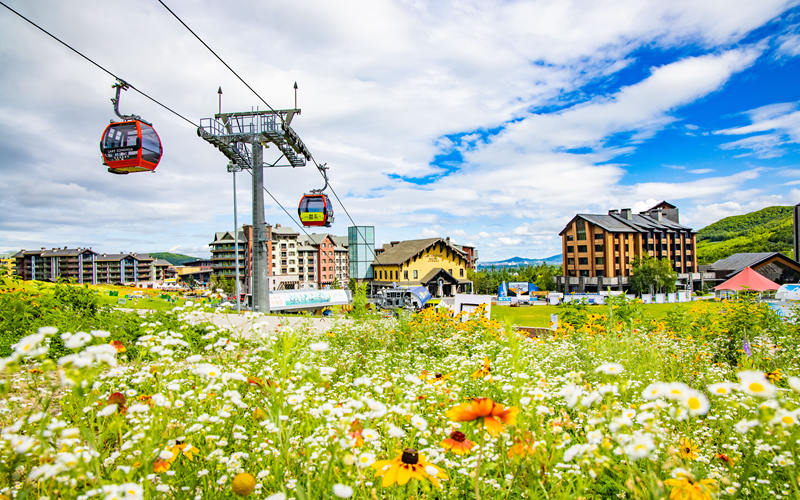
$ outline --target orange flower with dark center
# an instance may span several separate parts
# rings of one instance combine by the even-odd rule
[[[453,431],[448,438],[445,439],[439,444],[444,448],[451,451],[456,454],[461,455],[468,454],[475,445],[475,443],[467,439],[466,438],[465,434],[459,431]]]
[[[504,425],[515,426],[517,414],[520,410],[516,407],[509,407],[507,408],[503,405],[495,402],[489,398],[476,398],[471,401],[457,405],[446,412],[447,418],[453,421],[462,422],[478,420],[483,424],[488,432],[494,436],[498,435],[503,429]]]
[[[126,352],[126,348],[124,344],[120,341],[118,340],[114,340],[109,343],[116,349],[117,353],[122,353]]]
[[[247,383],[261,387],[263,387],[264,384],[262,379],[258,377],[251,376],[247,376]]]

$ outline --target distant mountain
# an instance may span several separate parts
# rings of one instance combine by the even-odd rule
[[[562,265],[562,255],[560,254],[544,258],[537,259],[531,258],[514,257],[500,261],[488,262],[478,262],[478,269],[488,269],[494,266],[496,268],[514,268],[530,266],[536,266],[543,263],[551,265]]]
[[[188,262],[194,261],[200,259],[197,257],[189,256],[189,255],[166,252],[148,252],[147,254],[156,259],[163,259],[169,261],[173,265],[182,265]]]
[[[757,211],[742,215],[726,217],[698,231],[697,238],[697,252],[698,264],[709,264],[736,253],[769,252],[781,252],[793,259],[792,213],[793,207],[789,206],[772,206]]]

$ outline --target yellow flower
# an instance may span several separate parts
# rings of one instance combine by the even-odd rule
[[[715,487],[715,481],[712,479],[704,479],[698,482],[695,482],[684,476],[676,478],[668,479],[663,482],[671,488],[669,500],[710,500],[712,491]]]
[[[484,378],[491,375],[491,367],[489,358],[484,358],[483,367],[472,374],[472,378]]]
[[[240,496],[247,496],[254,491],[256,483],[255,477],[247,472],[243,473],[240,473],[235,476],[232,482],[232,489],[234,493]]]
[[[376,477],[382,477],[382,486],[387,487],[396,483],[399,485],[405,485],[413,478],[419,480],[429,480],[438,487],[439,483],[438,479],[447,479],[447,474],[437,467],[427,462],[424,456],[419,454],[415,449],[407,448],[402,453],[392,460],[386,460],[378,461],[371,466],[376,470]]]
[[[698,455],[698,448],[695,443],[693,443],[691,439],[687,438],[681,438],[680,441],[680,449],[679,447],[680,456],[685,459],[693,460],[697,459]]]

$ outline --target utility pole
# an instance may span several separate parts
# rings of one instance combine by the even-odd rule
[[[241,295],[240,278],[239,253],[238,231],[237,200],[236,177],[236,172],[241,170],[241,168],[232,162],[228,164],[228,171],[232,173],[233,179],[233,198],[234,220],[234,240],[235,262],[235,288],[237,313],[241,313],[241,304],[240,299]]]
[[[251,291],[253,300],[253,310],[267,313],[270,309],[267,275],[267,245],[264,208],[264,171],[263,148],[266,143],[274,144],[280,156],[269,167],[301,167],[306,165],[306,161],[311,159],[310,152],[290,125],[293,117],[300,113],[300,109],[294,109],[224,113],[218,113],[213,118],[202,118],[196,134],[221,151],[232,164],[241,169],[250,168],[252,174],[253,218],[253,266]],[[286,164],[279,165],[280,160],[285,158]],[[235,233],[238,237],[238,226]]]

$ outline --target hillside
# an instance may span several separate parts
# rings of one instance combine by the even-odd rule
[[[198,257],[195,257],[187,255],[167,252],[148,252],[148,255],[156,259],[163,259],[168,261],[174,265],[182,265],[187,262],[198,260]]]
[[[535,259],[537,258],[530,258],[514,257],[500,261],[484,262],[478,262],[478,269],[488,269],[493,267],[498,268],[516,268],[530,266],[536,266],[542,263],[552,265],[561,265],[562,261],[562,254],[558,254],[550,257]]]
[[[792,216],[792,206],[773,206],[754,212],[742,215],[724,218],[700,230],[697,235],[697,248],[698,264],[710,264],[718,260],[739,252],[767,252],[776,251],[781,252],[790,257],[793,257]]]

